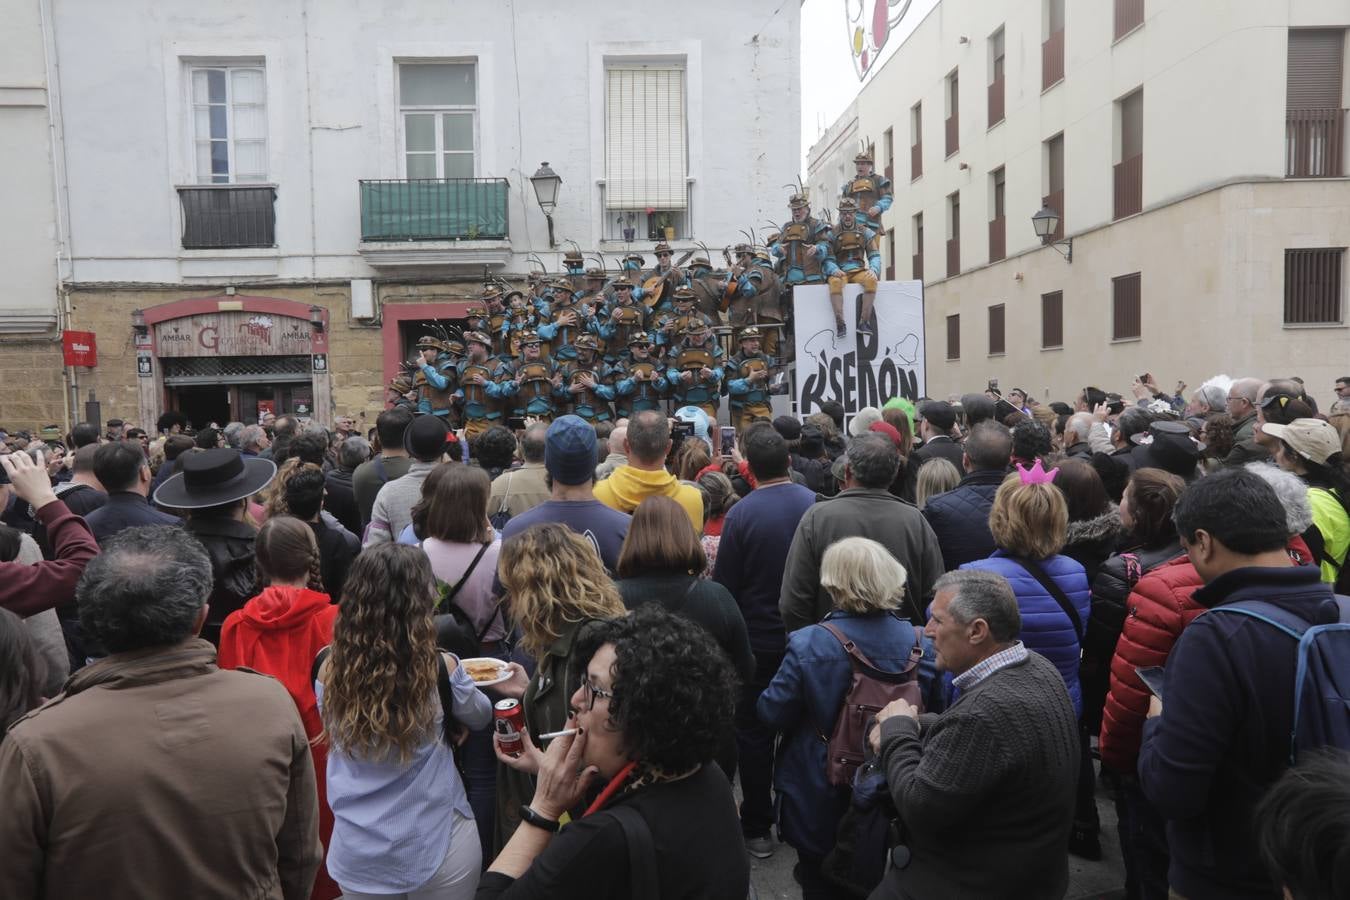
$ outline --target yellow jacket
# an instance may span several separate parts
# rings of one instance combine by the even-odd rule
[[[610,477],[596,484],[594,488],[594,497],[608,507],[630,515],[646,497],[658,495],[670,497],[681,505],[689,517],[696,535],[702,534],[704,520],[702,495],[698,489],[682,483],[665,470],[655,471],[634,468],[630,464],[617,467]]]

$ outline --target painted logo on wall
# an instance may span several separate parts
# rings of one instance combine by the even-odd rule
[[[912,0],[844,0],[850,46],[854,67],[859,80],[863,80],[878,61],[895,27],[909,10]]]

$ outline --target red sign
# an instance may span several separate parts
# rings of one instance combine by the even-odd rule
[[[64,359],[64,364],[68,366],[96,367],[98,363],[95,332],[75,331],[64,331],[62,336]]]

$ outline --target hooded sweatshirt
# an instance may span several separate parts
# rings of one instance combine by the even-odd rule
[[[311,745],[319,802],[320,837],[326,852],[329,845],[333,827],[333,816],[326,797],[326,768],[327,742],[312,742],[323,730],[313,686],[312,671],[314,660],[320,650],[331,643],[338,608],[326,593],[291,586],[269,586],[227,617],[222,625],[217,663],[223,669],[246,667],[275,678],[284,685],[295,703]],[[336,897],[341,893],[324,866],[320,868],[311,896],[313,900],[325,900]]]
[[[697,488],[682,483],[672,474],[664,470],[654,471],[634,468],[631,464],[617,467],[609,478],[596,484],[594,490],[594,497],[605,505],[621,512],[631,514],[644,499],[657,495],[670,497],[682,506],[689,517],[696,535],[701,535],[703,530],[703,504],[701,494]]]

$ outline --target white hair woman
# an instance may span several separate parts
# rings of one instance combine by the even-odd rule
[[[827,778],[827,745],[819,736],[832,734],[851,684],[853,668],[844,642],[849,641],[874,668],[893,673],[915,670],[927,711],[938,711],[944,707],[931,644],[914,625],[897,613],[905,599],[907,571],[879,542],[852,536],[830,545],[823,555],[820,578],[834,606],[821,622],[791,633],[783,663],[756,705],[761,721],[784,734],[775,770],[775,785],[779,799],[779,827],[784,840],[797,850],[799,861],[797,873],[805,893],[832,889],[820,870],[823,858],[834,844],[836,829],[848,803],[848,794]],[[922,647],[922,658],[916,663],[912,658],[915,647]]]

